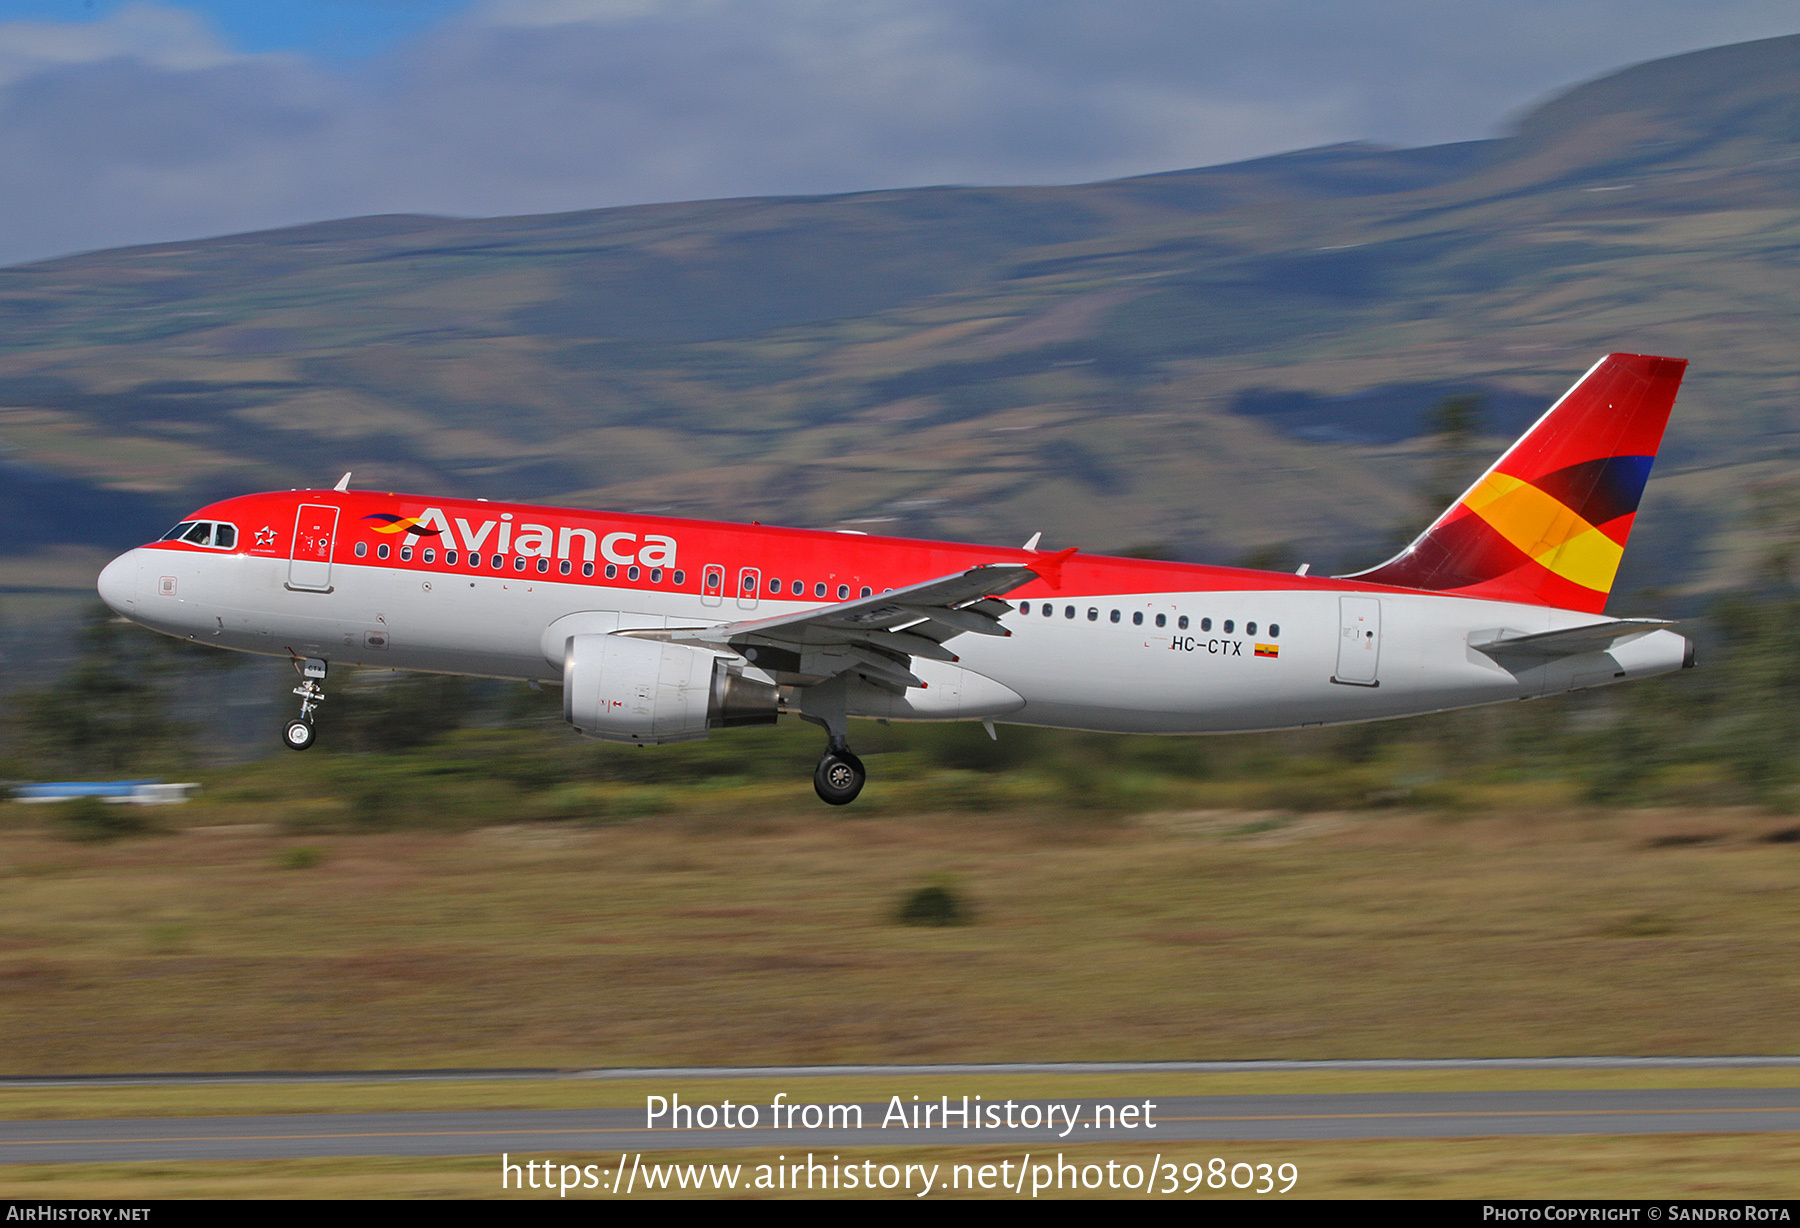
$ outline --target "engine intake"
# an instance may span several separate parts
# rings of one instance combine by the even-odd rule
[[[778,691],[774,685],[747,678],[725,658],[693,647],[630,637],[591,634],[570,636],[564,645],[564,719],[584,735],[603,740],[644,744],[672,743],[703,738],[714,728],[775,724],[778,713]]]

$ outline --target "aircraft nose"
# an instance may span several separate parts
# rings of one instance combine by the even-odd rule
[[[97,582],[98,593],[105,604],[118,613],[129,617],[134,613],[137,593],[139,565],[138,550],[132,550],[110,562],[99,575]]]

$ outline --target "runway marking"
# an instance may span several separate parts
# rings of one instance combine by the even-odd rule
[[[1582,1117],[1775,1113],[1800,1113],[1800,1106],[1749,1106],[1732,1108],[1517,1110],[1495,1111],[1435,1111],[1323,1115],[1313,1114],[1176,1117],[1164,1118],[1163,1123],[1222,1123],[1268,1121],[1339,1121],[1454,1118],[1493,1119],[1537,1117]],[[665,1127],[570,1127],[559,1129],[518,1129],[254,1135],[174,1136],[143,1138],[79,1138],[12,1140],[0,1141],[0,1147],[45,1145],[252,1141],[316,1141],[349,1139],[479,1137],[640,1133],[688,1133]],[[838,1129],[874,1129],[878,1126],[838,1127]],[[709,1137],[723,1132],[710,1130]]]

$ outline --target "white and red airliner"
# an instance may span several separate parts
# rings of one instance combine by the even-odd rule
[[[223,648],[292,658],[302,675],[300,715],[285,727],[287,746],[309,748],[328,663],[521,679],[562,686],[566,720],[588,737],[644,744],[700,739],[716,728],[773,723],[784,710],[824,726],[829,737],[814,783],[824,801],[844,805],[860,792],[866,773],[847,743],[849,717],[997,722],[1115,732],[1198,734],[1368,721],[1560,693],[1691,666],[1692,645],[1662,620],[1606,618],[1603,609],[1686,365],[1684,360],[1616,353],[1601,360],[1420,537],[1387,564],[1352,576],[1326,577],[1035,550],[1014,549],[347,489],[255,493],[204,506],[157,541],[122,554],[99,577],[99,595],[120,615],[163,633]]]

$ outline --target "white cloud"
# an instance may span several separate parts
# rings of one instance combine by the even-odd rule
[[[147,3],[131,3],[95,21],[83,23],[32,21],[0,22],[0,86],[50,66],[92,63],[119,58],[131,58],[164,70],[183,71],[208,68],[232,59],[231,53],[196,14],[186,10]]]

